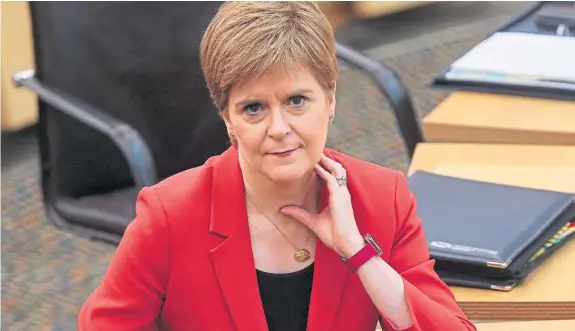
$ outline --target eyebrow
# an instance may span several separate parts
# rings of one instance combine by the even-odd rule
[[[258,103],[258,101],[254,99],[250,98],[249,99],[245,99],[237,102],[235,104],[235,108],[242,108],[249,104]]]
[[[310,93],[314,91],[311,89],[299,89],[295,91],[290,95],[296,95]]]
[[[259,103],[258,99],[252,98],[250,97],[243,100],[241,100],[235,103],[235,107],[237,108],[241,107],[242,108],[250,104]],[[303,94],[314,92],[313,91],[312,89],[298,89],[291,93],[290,92],[290,96],[291,96]]]

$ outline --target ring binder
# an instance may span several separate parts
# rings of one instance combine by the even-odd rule
[[[510,74],[506,71],[500,72],[490,72],[455,69],[454,65],[460,60],[455,61],[449,66],[434,76],[429,86],[435,88],[439,88],[501,94],[575,101],[575,83],[571,79],[564,79],[566,74],[572,71],[572,61],[566,60],[559,61],[550,59],[547,55],[540,61],[535,61],[536,65],[531,64],[536,56],[538,50],[544,49],[555,56],[570,54],[572,47],[567,45],[568,52],[552,51],[544,46],[533,46],[531,51],[526,51],[531,61],[525,67],[534,68],[545,66],[561,66],[565,68],[563,77],[547,77],[539,72],[534,75],[529,75],[527,71],[520,75]],[[489,41],[498,34],[518,34],[544,37],[534,42],[547,45],[552,43],[544,42],[545,36],[575,38],[575,16],[570,13],[575,13],[575,2],[543,2],[536,5],[510,22],[496,30],[481,43]],[[510,61],[510,66],[516,67],[527,60],[527,57],[516,61]],[[463,57],[472,53],[477,48],[473,48]],[[487,52],[494,58],[493,52]],[[484,54],[478,57],[485,58]],[[508,53],[502,51],[503,55]],[[562,46],[557,49],[565,48]]]
[[[528,274],[571,239],[575,241],[575,213],[574,194],[499,184],[459,178],[422,171],[415,171],[409,176],[408,184],[418,203],[418,214],[421,219],[431,258],[435,260],[435,269],[439,276],[449,285],[484,288],[502,291],[508,290],[520,283]]]

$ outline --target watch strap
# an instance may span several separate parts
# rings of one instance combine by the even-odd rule
[[[360,249],[357,253],[352,256],[348,258],[342,258],[342,260],[354,274],[361,266],[372,258],[376,256],[380,256],[383,252],[379,245],[375,241],[371,235],[367,234],[363,237],[366,245]]]

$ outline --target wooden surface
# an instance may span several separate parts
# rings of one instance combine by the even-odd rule
[[[14,131],[33,124],[37,121],[37,99],[33,93],[23,88],[16,88],[12,83],[12,75],[17,72],[23,70],[33,69],[34,65],[32,36],[28,5],[27,2],[20,1],[18,2],[1,2],[1,8],[2,34],[1,57],[2,73],[1,84],[2,130]]]
[[[422,6],[431,3],[430,1],[351,1],[319,1],[316,2],[327,18],[331,25],[335,28],[337,28],[348,23],[353,20],[365,19],[379,17],[389,15],[416,7]]]
[[[558,320],[556,321],[535,321],[513,322],[491,323],[482,323],[476,324],[478,331],[575,331],[575,320]]]
[[[422,126],[425,138],[429,141],[446,142],[503,143],[520,144],[575,145],[575,102],[492,94],[465,92],[456,92],[451,95],[427,116],[422,122]]]
[[[505,184],[575,193],[575,146],[490,145],[480,144],[458,144],[424,143],[418,145],[409,172],[420,170],[470,179],[497,182]],[[472,319],[544,319],[575,318],[575,240],[570,240],[530,274],[525,281],[510,292],[503,292],[457,287],[451,288],[459,304]]]
[[[366,18],[370,18],[388,15],[413,8],[425,5],[430,3],[430,1],[358,1],[353,3],[353,8],[359,17]]]
[[[470,144],[424,143],[418,145],[409,172],[416,170],[425,170],[435,173],[491,182],[542,189],[546,189],[572,193],[575,193],[575,146],[545,146],[523,145],[485,144]]]

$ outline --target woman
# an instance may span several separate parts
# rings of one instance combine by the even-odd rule
[[[325,148],[329,124],[334,120],[337,65],[332,29],[320,10],[312,2],[231,2],[223,5],[206,31],[201,46],[202,67],[210,93],[228,128],[232,146],[221,155],[209,159],[203,166],[185,171],[141,192],[137,202],[137,217],[129,226],[102,282],[82,308],[79,319],[79,330],[218,330],[260,331],[268,330],[313,331],[336,330],[373,331],[379,319],[387,330],[459,331],[476,329],[458,307],[449,289],[438,277],[429,258],[423,231],[405,178],[398,172],[367,163]]]

